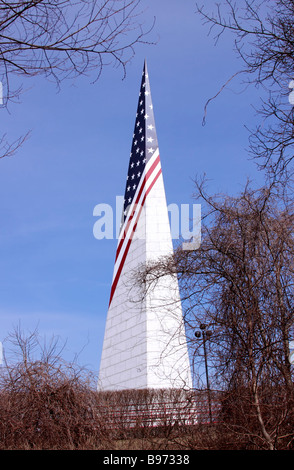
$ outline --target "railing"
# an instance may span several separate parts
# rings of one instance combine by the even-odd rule
[[[174,401],[163,400],[159,401],[153,399],[151,403],[145,403],[141,402],[137,403],[133,400],[129,403],[117,403],[108,401],[107,405],[101,405],[98,411],[106,425],[114,429],[123,428],[148,427],[175,426],[190,426],[211,423],[208,401],[206,397],[202,396],[191,400],[191,396],[188,400]],[[211,409],[212,423],[216,423],[221,405],[219,400],[214,398],[211,403]]]

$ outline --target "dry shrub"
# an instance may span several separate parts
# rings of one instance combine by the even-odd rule
[[[61,359],[56,342],[51,343],[49,348],[41,346],[36,331],[25,338],[20,331],[16,330],[9,338],[9,342],[14,346],[14,354],[10,355],[12,359],[5,358],[5,365],[2,369],[0,379],[0,449],[56,449],[99,448],[106,435],[102,433],[102,428],[95,412],[97,403],[97,395],[92,386],[92,375],[74,363],[67,363]],[[36,355],[40,357],[37,361]]]
[[[212,393],[213,415],[213,423],[209,423],[209,413],[207,399],[207,391],[159,390],[131,390],[108,392],[96,392],[97,379],[93,375],[76,364],[63,361],[55,341],[48,346],[42,346],[35,332],[26,338],[17,329],[9,339],[10,343],[14,346],[12,354],[5,348],[5,363],[0,372],[0,449],[85,449],[133,450],[140,449],[162,450],[193,449],[237,449],[252,448],[252,444],[245,429],[240,437],[240,421],[235,410],[237,403],[220,394]],[[292,441],[288,433],[287,446]],[[237,406],[238,411],[242,412],[242,406]]]
[[[36,331],[26,337],[18,329],[7,339],[13,351],[5,347],[5,364],[0,373],[0,449],[164,449],[179,449],[196,448],[194,430],[199,427],[199,405],[199,401],[194,392],[187,392],[180,390],[130,390],[111,392],[97,392],[96,388],[97,382],[96,378],[75,363],[68,363],[62,360],[57,341],[50,342],[49,346],[41,345]]]

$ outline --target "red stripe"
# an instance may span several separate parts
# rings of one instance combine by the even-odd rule
[[[145,176],[139,192],[138,194],[135,202],[134,206],[135,208],[141,196],[143,190],[148,180],[154,169],[160,161],[160,157],[158,154],[158,156],[150,168]],[[126,228],[124,229],[124,233],[122,237],[121,238],[117,251],[115,261],[118,258],[125,236],[123,236],[127,234],[128,229],[133,217],[131,214],[128,220]]]
[[[147,196],[157,180],[161,173],[161,168],[158,173],[149,187],[146,192],[143,199],[140,210],[137,216],[137,220],[135,224],[134,229],[128,242],[118,270],[115,278],[111,288],[110,298],[109,305],[110,306],[119,278],[124,265],[124,264],[132,239],[134,233],[144,204]]]

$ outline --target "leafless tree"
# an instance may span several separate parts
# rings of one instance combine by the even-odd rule
[[[197,182],[197,200],[201,198],[203,205],[202,240],[200,248],[195,251],[183,251],[180,246],[173,256],[151,264],[139,273],[139,282],[147,284],[150,288],[160,277],[176,273],[179,279],[189,342],[194,358],[194,372],[203,371],[203,345],[194,338],[194,333],[201,323],[207,325],[211,333],[206,345],[209,369],[209,376],[212,388],[227,393],[222,419],[230,429],[257,447],[271,449],[293,447],[294,434],[292,429],[294,392],[293,383],[293,367],[289,361],[289,341],[294,337],[294,298],[293,294],[294,278],[294,240],[293,236],[294,220],[294,206],[288,200],[277,197],[269,187],[253,190],[247,185],[241,195],[234,197],[224,195],[208,196],[203,182]]]
[[[40,339],[37,331],[26,334],[17,327],[4,341],[5,360],[0,372],[0,449],[89,449],[93,448],[98,449],[107,442],[109,437],[97,411],[97,394],[91,385],[93,378],[91,373],[78,366],[75,362],[67,362],[62,359],[63,346],[58,339],[53,338],[49,343]]]
[[[24,1],[0,1],[0,78],[3,89],[0,99],[0,106],[5,107],[19,96],[22,90],[21,84],[14,89],[12,77],[30,77],[41,75],[54,80],[59,87],[63,79],[72,79],[78,76],[94,71],[94,81],[99,78],[104,67],[110,64],[122,67],[124,75],[126,70],[126,64],[134,54],[136,44],[143,42],[148,31],[144,31],[140,20],[141,12],[139,8],[140,0],[28,0]],[[22,143],[25,136],[10,144],[3,136],[1,144],[1,152],[0,157],[12,155]]]
[[[250,129],[250,142],[249,149],[251,154],[272,179],[281,183],[287,181],[293,172],[294,145],[294,121],[293,106],[289,102],[289,85],[294,77],[294,48],[293,44],[294,32],[293,28],[294,10],[294,0],[240,0],[236,2],[232,0],[223,0],[217,4],[213,13],[208,12],[206,7],[198,5],[197,10],[217,42],[223,33],[229,32],[233,35],[235,52],[241,60],[242,67],[228,80],[228,84],[236,75],[243,75],[245,83],[260,87],[261,93],[261,104],[257,109],[257,113],[260,117],[260,124],[254,129]]]

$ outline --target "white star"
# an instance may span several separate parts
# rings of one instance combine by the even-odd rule
[[[134,184],[133,186],[133,190],[135,190],[137,186]]]
[[[147,143],[148,142],[152,143],[154,139],[152,137],[148,137],[147,139]]]
[[[155,127],[151,124],[152,125],[148,125],[148,129],[151,130],[155,129],[153,128]]]
[[[133,180],[135,178],[135,174],[134,173],[131,177]]]
[[[132,187],[128,186],[127,191],[129,192],[131,188]]]
[[[153,148],[149,148],[148,151],[148,153],[153,153],[154,151],[154,149]]]
[[[131,166],[132,169],[134,167],[134,163],[132,163]]]
[[[150,116],[146,113],[144,117],[146,119],[150,118],[148,117]]]
[[[141,165],[140,164],[140,161],[137,161],[137,166]]]

